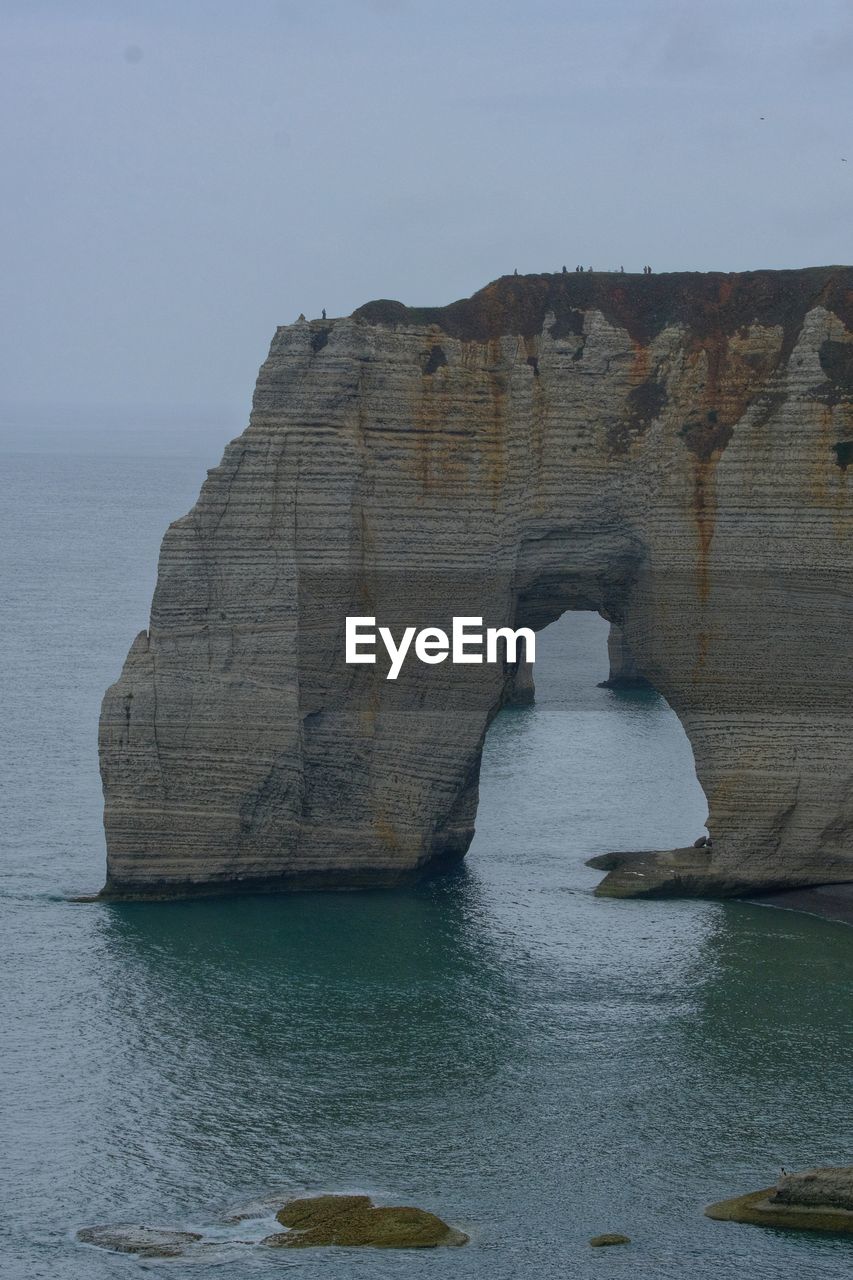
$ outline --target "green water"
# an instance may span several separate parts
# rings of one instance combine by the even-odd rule
[[[145,614],[160,532],[198,487],[199,463],[119,460],[15,459],[0,553],[5,605],[2,936],[3,1111],[2,1272],[10,1280],[132,1277],[147,1269],[175,1277],[272,1276],[289,1269],[309,1277],[649,1278],[840,1277],[850,1267],[853,1245],[840,1238],[764,1231],[708,1221],[700,1210],[714,1198],[768,1184],[785,1167],[853,1160],[851,1124],[853,928],[746,904],[616,902],[594,899],[586,856],[614,847],[665,846],[700,834],[705,810],[681,727],[655,695],[617,696],[594,686],[605,673],[604,624],[586,614],[562,620],[539,641],[538,705],[499,716],[488,735],[477,836],[464,871],[405,892],[319,895],[162,905],[78,906],[62,896],[100,883],[103,859],[94,735],[99,697]],[[420,1253],[334,1252],[271,1253],[252,1244],[272,1223],[226,1225],[224,1215],[272,1192],[357,1190],[435,1210],[473,1237],[466,1249]],[[203,1228],[215,1243],[199,1262],[142,1262],[75,1244],[77,1226],[130,1221]],[[586,1240],[602,1230],[629,1233],[631,1248],[592,1252]]]

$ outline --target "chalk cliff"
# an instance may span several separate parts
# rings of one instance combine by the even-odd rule
[[[209,474],[195,507],[164,536],[149,630],[138,635],[102,709],[100,740],[110,893],[152,895],[260,888],[387,884],[464,854],[474,830],[481,749],[490,718],[528,682],[503,666],[406,663],[397,682],[385,681],[386,668],[344,664],[345,615],[373,615],[384,625],[448,626],[453,615],[482,615],[486,625],[544,626],[568,609],[596,609],[618,626],[640,673],[666,697],[686,728],[709,805],[712,849],[644,857],[640,874],[616,857],[604,891],[724,893],[853,880],[853,415],[853,268],[646,276],[579,274],[506,277],[446,308],[416,310],[388,301],[370,303],[346,319],[294,323],[277,330],[257,383],[250,425]]]

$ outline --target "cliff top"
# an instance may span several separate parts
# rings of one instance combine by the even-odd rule
[[[646,344],[667,324],[681,323],[698,336],[734,332],[754,322],[767,326],[783,326],[787,342],[793,341],[807,311],[820,304],[838,314],[849,330],[853,328],[853,266],[828,266],[789,270],[764,270],[736,273],[675,272],[649,275],[607,272],[576,272],[500,277],[470,297],[442,307],[412,308],[393,300],[373,300],[352,313],[370,324],[394,327],[398,325],[436,326],[453,338],[484,342],[510,333],[527,337],[541,332],[547,313],[556,316],[551,331],[555,337],[581,332],[583,312],[598,309],[613,323],[627,330],[635,341]]]

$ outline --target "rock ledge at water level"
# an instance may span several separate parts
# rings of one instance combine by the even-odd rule
[[[764,1226],[802,1230],[817,1230],[853,1234],[853,1166],[841,1167],[820,1167],[780,1177],[775,1186],[715,1203],[704,1211],[712,1219]]]

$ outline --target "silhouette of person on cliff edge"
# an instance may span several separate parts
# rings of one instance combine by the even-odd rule
[[[321,313],[323,321],[324,320],[326,320],[326,310],[327,309],[323,308]]]

